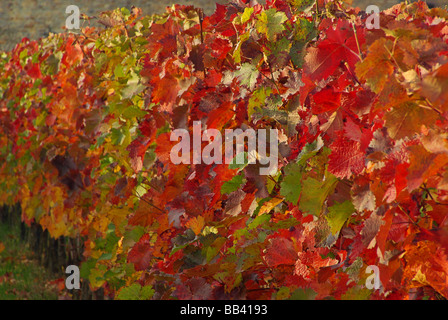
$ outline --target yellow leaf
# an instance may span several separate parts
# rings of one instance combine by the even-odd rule
[[[4,251],[5,250],[5,246],[1,241],[0,243],[0,253]]]
[[[437,242],[427,241],[421,241],[416,244],[408,245],[405,248],[404,258],[406,263],[403,274],[404,281],[410,288],[415,287],[430,286],[439,293],[446,298],[448,298],[448,264],[448,260],[445,251]]]
[[[258,214],[259,215],[261,215],[265,213],[268,213],[285,199],[282,197],[277,196],[266,202],[262,205]]]
[[[130,213],[128,209],[116,208],[114,208],[109,211],[108,215],[117,228],[122,222],[122,221],[126,219]]]
[[[59,213],[62,212],[62,208],[58,207],[54,207],[53,211],[51,216],[47,215],[42,216],[40,220],[39,219],[39,223],[45,231],[46,228],[52,237],[57,238],[61,236],[66,236],[70,233],[68,233],[67,224],[62,220],[63,216]]]
[[[212,227],[206,226],[201,234],[205,236],[209,234],[218,234],[218,229],[216,227]]]
[[[419,268],[416,274],[412,280],[415,281],[416,281],[423,285],[428,285],[425,274],[422,273],[420,269]]]
[[[90,271],[89,277],[89,281],[93,288],[99,288],[105,283],[104,276],[105,270],[101,270],[96,268]]]

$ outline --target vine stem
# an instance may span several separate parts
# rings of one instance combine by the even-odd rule
[[[427,192],[428,195],[431,199],[433,201],[437,204],[442,205],[448,205],[448,203],[444,203],[437,200],[435,200],[430,191],[427,187],[425,183],[424,186],[422,189]]]
[[[123,25],[126,36],[128,38],[129,42],[129,47],[131,51],[134,51],[132,45],[132,41],[130,36],[129,35],[128,30],[126,24],[124,20],[122,20]]]
[[[318,0],[315,0],[316,11],[315,20],[315,24],[316,26],[319,20],[319,16],[320,14],[319,9]]]
[[[273,74],[272,68],[270,63],[269,62],[267,63],[268,65],[271,76],[271,80],[274,84],[279,94],[280,94],[280,90],[276,82],[275,81]]]
[[[271,78],[267,76],[262,72],[259,73],[263,76],[268,80],[272,82],[275,86],[278,92],[280,93],[279,89],[274,79]]]
[[[412,224],[418,227],[420,227],[411,217],[406,211],[402,206],[401,208],[401,205],[397,203],[398,208],[407,216]]]
[[[201,43],[202,45],[204,41],[203,34],[203,26],[204,14],[202,9],[200,7],[197,12],[198,12],[199,19],[200,25],[200,31]]]
[[[351,24],[354,32],[356,44],[358,49],[359,55],[359,59],[360,57],[361,62],[363,62],[363,58],[364,58],[361,50],[357,34],[356,28],[354,24],[354,22],[351,23]]]
[[[158,207],[149,201],[138,195],[137,191],[135,195],[135,196],[139,197],[138,198],[146,203],[151,206],[163,213],[166,213],[166,211]]]
[[[440,115],[438,116],[444,117],[446,120],[446,118],[440,110],[439,110],[435,107],[434,106],[428,99],[429,98],[425,98],[425,101],[430,109],[434,111]]]
[[[204,13],[202,8],[198,8],[200,9],[197,9],[197,13],[199,18],[200,30],[200,35],[201,45],[203,45],[204,41],[203,31],[203,27]],[[206,77],[206,69],[204,65],[203,76],[204,74],[204,81]]]

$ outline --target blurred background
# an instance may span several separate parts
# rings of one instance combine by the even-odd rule
[[[57,33],[63,31],[62,27],[65,23],[66,17],[68,16],[65,12],[66,7],[70,5],[77,5],[82,13],[89,15],[95,15],[102,11],[111,10],[120,7],[125,7],[129,8],[133,5],[142,8],[144,14],[163,13],[166,7],[174,3],[189,5],[193,5],[204,9],[205,14],[212,14],[215,9],[216,2],[221,3],[227,2],[227,0],[120,0],[52,0],[48,1],[36,0],[1,0],[0,13],[0,50],[11,50],[23,37],[27,37],[31,39],[36,39],[47,36],[49,32]],[[363,11],[369,4],[375,4],[382,10],[386,9],[400,2],[400,0],[353,0],[352,5],[360,7]],[[427,0],[428,3],[435,6],[440,6],[448,4],[448,0]],[[266,0],[258,0],[262,3]]]

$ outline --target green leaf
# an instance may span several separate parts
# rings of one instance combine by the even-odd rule
[[[235,63],[241,63],[241,50],[242,44],[248,40],[250,36],[250,32],[249,31],[245,33],[241,35],[240,35],[238,43],[236,45],[232,56],[233,56]]]
[[[274,179],[267,179],[266,186],[269,194],[271,194],[274,189],[275,185],[276,186],[279,179],[281,175],[281,171],[279,171],[276,175],[272,177]]]
[[[125,138],[125,136],[122,131],[121,129],[112,128],[111,131],[111,143],[114,145],[121,145],[123,142]]]
[[[129,239],[135,242],[136,242],[142,237],[145,232],[145,230],[143,226],[134,226],[133,229],[126,231],[125,235],[125,239]]]
[[[262,86],[264,87],[257,88],[252,94],[249,100],[248,105],[248,117],[251,118],[252,114],[257,111],[258,107],[260,110],[266,103],[266,98],[270,96],[273,91],[270,87],[266,87]]]
[[[121,115],[126,119],[140,118],[146,115],[148,113],[136,106],[131,106],[125,109],[124,109]]]
[[[113,256],[112,253],[106,253],[102,254],[99,258],[98,261],[104,260],[108,260],[112,259]]]
[[[303,163],[304,163],[309,159],[316,155],[318,151],[322,148],[323,144],[323,142],[320,136],[316,139],[316,140],[311,143],[307,143],[298,156],[298,162]]]
[[[271,218],[271,215],[269,214],[264,214],[257,216],[255,219],[248,224],[248,229],[254,229],[261,225],[263,225],[269,222]]]
[[[136,74],[137,73],[131,72],[131,77],[128,81],[126,87],[122,90],[121,95],[123,99],[127,99],[131,98],[135,95],[139,94],[141,92],[145,89],[145,86],[140,83],[140,79],[138,75]]]
[[[128,9],[124,7],[123,6],[120,10],[123,15],[126,19],[130,16],[130,12],[129,9]]]
[[[285,30],[283,23],[288,20],[287,15],[283,12],[278,12],[276,9],[272,8],[261,13],[256,24],[257,31],[261,33],[266,35],[269,41],[275,41],[275,36]]]
[[[44,66],[44,70],[45,70],[47,74],[53,75],[59,72],[60,63],[62,59],[63,55],[63,53],[62,52],[58,52],[49,56],[46,60]]]
[[[245,180],[242,175],[236,175],[238,176],[234,176],[230,181],[227,181],[222,185],[221,190],[221,194],[228,194],[239,189],[241,185],[245,182]]]
[[[141,299],[146,300],[147,300],[151,299],[155,292],[152,286],[145,286],[143,287],[142,287],[140,295]]]
[[[285,174],[283,180],[280,184],[280,194],[285,197],[285,200],[290,202],[294,204],[297,204],[302,188],[301,179],[302,181],[302,166],[298,163],[289,163],[285,168]]]
[[[284,286],[280,288],[275,295],[276,300],[284,300],[290,297],[291,292],[290,294],[291,289],[289,287],[285,286]]]
[[[26,64],[26,60],[28,59],[28,49],[24,49],[24,50],[20,52],[19,57],[21,64],[24,65]]]
[[[271,119],[281,124],[286,125],[288,120],[288,112],[284,110],[279,110],[279,107],[283,105],[282,97],[277,94],[270,94],[264,102],[264,106],[257,108],[257,112],[252,115],[252,119],[255,121],[259,121],[260,119],[265,118]],[[248,112],[250,112],[250,108]]]
[[[290,299],[291,300],[314,300],[317,295],[317,292],[310,288],[307,288],[303,289],[301,288],[296,290],[291,294]]]
[[[281,38],[281,39],[275,42],[268,44],[268,46],[271,52],[271,54],[277,55],[283,52],[289,52],[291,46],[291,42],[286,38]]]
[[[332,234],[335,235],[338,233],[346,221],[352,214],[356,210],[351,202],[352,201],[346,201],[342,203],[338,203],[328,208],[328,213],[325,217],[330,227]]]
[[[315,142],[306,144],[299,155],[297,163],[290,163],[285,167],[283,180],[280,184],[280,194],[285,196],[285,200],[295,204],[298,202],[302,189],[304,193],[311,191],[305,189],[302,182],[304,170],[308,160],[314,157],[319,151],[323,145],[322,141],[319,137]],[[313,185],[322,185],[318,181],[308,180],[307,183],[307,187]],[[331,175],[335,179],[330,179],[332,184],[336,182],[336,178]],[[307,202],[301,205],[308,208]],[[322,204],[328,194],[322,194],[326,197],[322,200]],[[307,195],[305,195],[305,200],[302,201],[307,201]]]
[[[342,300],[368,300],[368,299],[372,293],[372,291],[366,288],[358,287],[360,286],[356,286],[348,289],[341,297]]]
[[[235,75],[239,80],[241,84],[247,87],[251,90],[253,90],[256,84],[259,74],[259,72],[255,65],[254,65],[250,63],[243,63],[240,69],[236,71],[235,70]]]
[[[47,116],[47,112],[45,111],[43,111],[37,116],[36,121],[36,126],[38,127],[42,127],[44,124]]]
[[[111,139],[111,143],[114,145],[122,145],[124,148],[128,146],[131,142],[131,137],[129,128],[125,126],[124,126],[120,128],[111,128],[111,133],[110,135]]]
[[[223,245],[226,243],[227,239],[228,238],[222,237],[218,237],[220,238],[215,239],[213,243],[208,246],[205,246],[205,251],[206,259],[207,263],[208,263],[214,259],[219,253]]]
[[[309,177],[303,181],[302,188],[303,191],[300,198],[299,205],[299,209],[305,212],[311,213],[316,216],[320,215],[324,203],[329,194],[333,191],[336,186],[338,179],[333,175],[328,172],[323,181],[319,180]]]
[[[252,7],[246,7],[243,13],[239,13],[237,17],[235,17],[234,22],[236,24],[243,24],[250,20],[251,16],[254,11],[254,8]]]
[[[243,152],[243,159],[244,159],[243,163],[237,163],[238,155],[240,155],[240,153],[238,154],[234,157],[229,165],[229,169],[237,169],[240,171],[246,167],[249,163],[248,153],[247,152]]]
[[[305,45],[306,47],[306,42],[302,41],[294,41],[291,47],[290,52],[291,60],[296,67],[298,68],[302,68],[304,60],[304,58],[306,54]]]
[[[89,276],[92,269],[95,268],[97,260],[93,259],[89,259],[81,264],[80,270],[80,274],[81,278],[87,279]]]
[[[146,286],[142,287],[139,283],[135,283],[131,285],[132,286],[122,288],[119,292],[117,296],[117,299],[122,300],[148,300],[152,297],[155,292],[152,286]]]
[[[114,70],[114,74],[116,78],[122,77],[126,76],[125,75],[123,71],[123,66],[121,64],[117,64]]]
[[[299,17],[296,22],[297,29],[294,35],[294,40],[299,41],[307,42],[311,40],[317,36],[318,35],[318,31],[313,21],[310,21],[305,18]]]
[[[313,6],[314,5],[316,1],[314,0],[292,0],[291,3],[291,5],[299,9],[300,10],[305,10],[305,12],[308,11],[304,9],[306,9]]]

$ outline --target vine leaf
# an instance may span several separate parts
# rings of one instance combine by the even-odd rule
[[[355,211],[353,204],[349,200],[341,203],[337,203],[332,206],[328,208],[328,213],[325,217],[330,227],[330,229],[333,235],[337,235],[346,221]]]
[[[345,139],[341,134],[336,141],[332,143],[330,147],[332,151],[329,157],[328,170],[338,178],[349,178],[353,174],[360,174],[363,170],[365,166],[365,154],[360,148],[360,143],[356,141]]]
[[[268,41],[275,41],[275,36],[285,30],[284,22],[288,20],[287,16],[284,12],[278,11],[274,8],[272,8],[262,12],[259,16],[256,25],[257,31],[261,33],[266,35]]]
[[[128,261],[134,264],[135,270],[139,271],[144,270],[150,266],[153,255],[154,248],[150,238],[150,234],[144,234],[141,238],[132,248],[128,255]]]
[[[349,22],[339,18],[335,29],[329,27],[326,31],[326,39],[320,42],[317,47],[312,47],[308,48],[305,58],[304,70],[312,80],[320,80],[328,78],[331,75],[341,66],[341,62],[347,62],[350,69],[354,71],[355,64],[360,60],[358,49],[358,42],[361,47],[364,42],[364,29],[357,27],[357,38],[355,38],[353,31]]]

